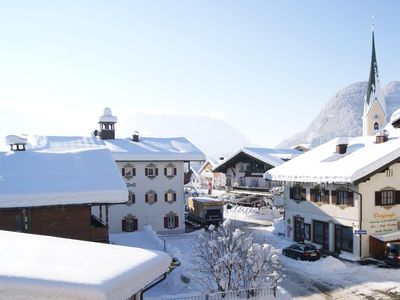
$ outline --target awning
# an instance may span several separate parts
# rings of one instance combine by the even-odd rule
[[[396,241],[400,240],[400,230],[398,231],[396,231],[383,234],[372,234],[371,236],[375,238],[384,242]]]

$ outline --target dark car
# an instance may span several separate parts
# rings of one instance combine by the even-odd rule
[[[386,245],[384,256],[384,260],[387,264],[400,267],[400,242],[391,242]]]
[[[313,245],[309,243],[295,243],[284,249],[282,251],[283,255],[294,259],[301,260],[314,261],[320,259],[321,255],[319,250]]]

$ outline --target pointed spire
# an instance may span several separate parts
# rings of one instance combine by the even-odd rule
[[[372,49],[371,62],[369,80],[368,84],[366,101],[369,106],[371,100],[370,98],[371,94],[375,94],[376,84],[377,84],[376,80],[378,77],[378,68],[377,64],[375,47],[374,36],[374,17],[372,17]]]

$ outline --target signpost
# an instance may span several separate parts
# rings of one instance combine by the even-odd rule
[[[366,234],[367,234],[367,230],[363,230],[359,229],[361,230],[355,230],[354,233],[357,234],[361,235]]]

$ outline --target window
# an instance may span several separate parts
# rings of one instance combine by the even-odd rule
[[[306,190],[305,188],[297,187],[294,187],[290,188],[290,198],[294,200],[302,200],[302,201],[306,200]]]
[[[310,189],[310,200],[314,202],[321,203],[329,203],[329,192],[328,190],[320,189]]]
[[[170,190],[165,193],[165,202],[172,203],[176,201],[176,193],[174,191]]]
[[[134,166],[129,163],[128,163],[124,165],[121,170],[121,175],[126,179],[130,180],[132,177],[136,176],[136,170]]]
[[[337,191],[332,191],[332,203],[337,205],[341,205],[354,206],[354,193],[349,191],[339,190],[335,190]]]
[[[178,216],[174,213],[173,212],[169,212],[164,218],[164,228],[168,229],[172,229],[178,227],[179,225],[179,220]]]
[[[335,224],[335,252],[339,252],[343,250],[351,252],[353,251],[353,228]]]
[[[321,244],[324,249],[328,249],[329,245],[329,224],[325,222],[317,221],[313,220],[313,242],[320,244]]]
[[[127,216],[122,219],[122,231],[126,232],[130,232],[137,231],[138,229],[138,219],[130,214],[127,215]]]
[[[153,178],[157,176],[158,176],[158,169],[155,165],[151,163],[152,164],[147,165],[147,167],[145,169],[145,176],[150,177],[148,178]]]
[[[391,205],[400,204],[400,191],[393,190],[391,189],[386,189],[388,190],[384,190],[375,192],[375,205],[378,206]]]
[[[377,131],[379,130],[379,124],[380,123],[376,122],[374,124],[374,130]]]
[[[148,191],[145,195],[145,202],[149,204],[153,204],[157,202],[157,194],[153,191],[152,190]]]
[[[167,165],[164,169],[164,175],[168,177],[173,177],[177,175],[177,168],[171,163]]]
[[[127,206],[128,204],[128,206],[134,203],[135,203],[135,194],[133,192],[129,191],[128,198]]]

